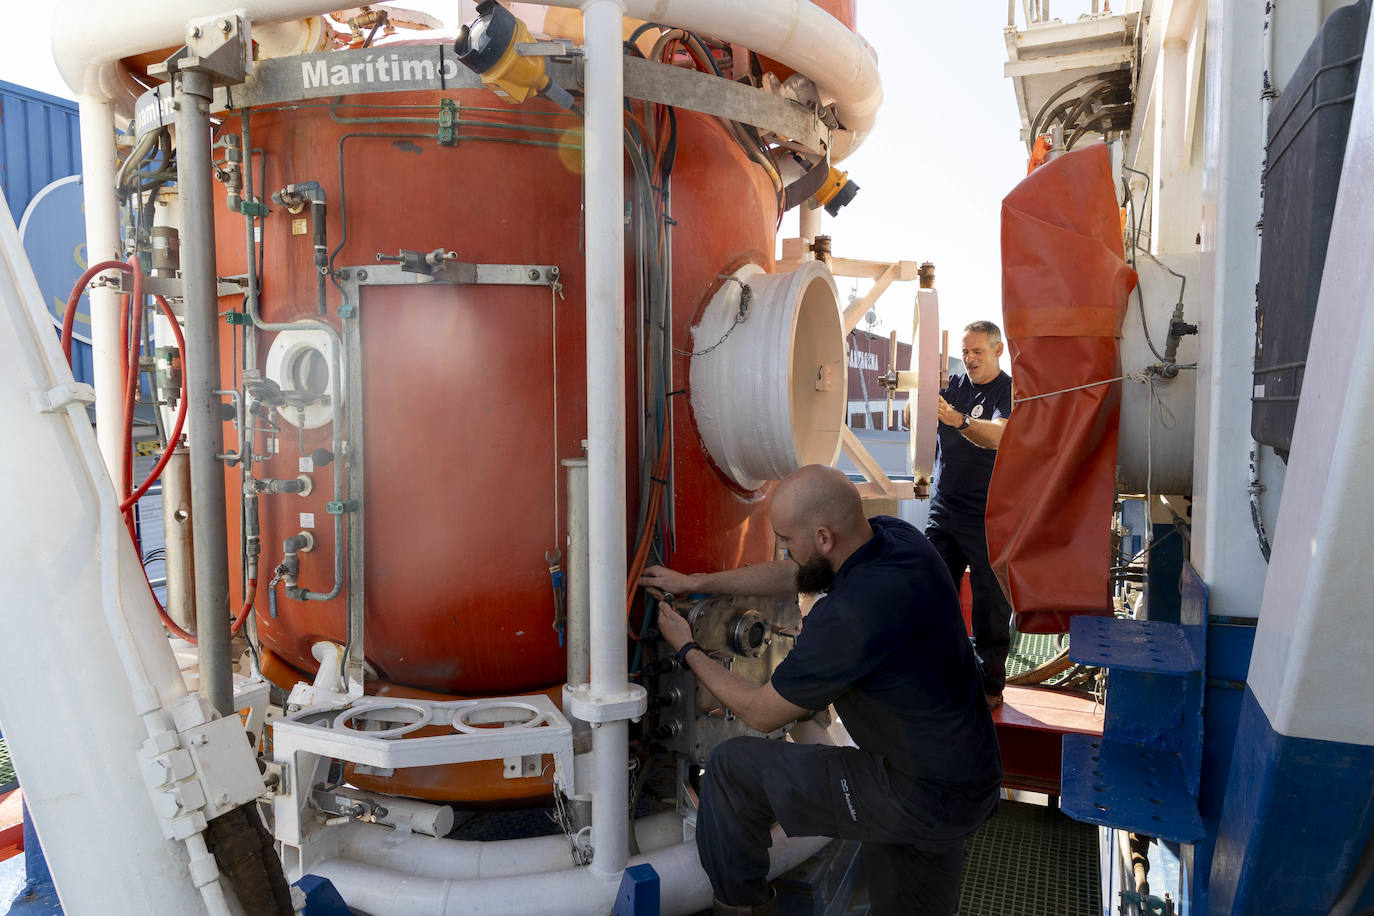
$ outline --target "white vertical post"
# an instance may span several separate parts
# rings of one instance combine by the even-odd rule
[[[1194,474],[1192,563],[1209,587],[1209,612],[1214,615],[1252,617],[1258,613],[1266,570],[1250,517],[1248,482],[1253,355],[1255,334],[1254,303],[1257,252],[1253,229],[1259,217],[1260,119],[1261,58],[1255,52],[1262,38],[1263,7],[1243,0],[1227,0],[1207,6],[1208,67],[1205,160],[1216,165],[1203,174],[1203,262],[1213,268],[1214,294],[1199,316],[1199,346]]]
[[[623,76],[622,20],[624,8],[621,0],[591,0],[583,6],[586,63],[584,159],[586,246],[589,546],[590,572],[590,695],[593,700],[627,693],[624,610],[627,555],[625,475],[624,256]],[[620,874],[628,858],[628,722],[623,720],[600,723],[595,729],[593,751],[595,774],[592,809],[593,870],[604,877]]]
[[[86,235],[88,264],[120,259],[119,213],[115,190],[116,158],[113,103],[108,100],[84,96],[79,102]],[[122,417],[121,336],[119,324],[119,292],[108,287],[96,287],[89,292],[94,387],[97,391],[96,412],[96,435],[101,455],[111,478],[118,480],[122,449]],[[108,272],[103,276],[116,276],[118,272]]]

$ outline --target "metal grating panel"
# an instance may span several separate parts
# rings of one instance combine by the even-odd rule
[[[9,754],[5,740],[0,737],[0,791],[5,791],[16,779],[16,775]]]
[[[1014,677],[1042,665],[1058,654],[1058,642],[1061,638],[1067,645],[1067,635],[1055,634],[1027,634],[1014,631],[1011,638],[1011,645],[1006,664],[1006,673],[1008,677]],[[1050,678],[1052,683],[1056,678]]]
[[[1101,916],[1101,876],[1098,869],[1098,832],[1095,827],[1072,820],[1050,808],[1003,801],[997,813],[968,841],[959,916]]]
[[[1097,828],[1075,821],[1047,807],[1003,801],[995,815],[967,843],[958,916],[1102,916]],[[861,882],[843,912],[847,916],[870,916],[867,886]]]

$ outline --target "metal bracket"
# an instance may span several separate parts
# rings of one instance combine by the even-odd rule
[[[543,57],[561,60],[571,60],[582,57],[582,49],[570,41],[564,40],[549,39],[549,40],[516,43],[515,50],[519,56],[530,57]]]
[[[220,15],[189,21],[186,31],[186,44],[165,61],[149,67],[148,75],[168,80],[174,72],[194,70],[206,74],[218,86],[241,84],[251,72],[249,21],[235,12]]]
[[[455,131],[455,126],[458,116],[458,107],[456,102],[449,98],[443,98],[440,102],[438,121],[438,142],[440,146],[454,146],[457,142]]]
[[[606,697],[593,697],[590,692],[590,685],[584,684],[576,687],[567,694],[568,711],[577,718],[590,723],[600,723],[627,720],[639,720],[648,708],[647,691],[642,685],[627,684],[627,692],[621,695]]]
[[[799,148],[816,153],[824,153],[830,146],[830,130],[815,111],[793,100],[710,74],[627,56],[624,60],[624,90],[627,97],[688,109],[746,123],[790,141]]]
[[[183,284],[181,277],[161,277],[145,275],[142,279],[141,285],[144,295],[158,295],[176,303],[184,297]],[[216,284],[216,295],[220,297],[241,295],[247,290],[247,280],[245,276],[217,277]],[[111,286],[121,294],[133,294],[133,277],[121,271],[116,278],[106,279],[103,285]]]
[[[342,305],[339,310],[341,316],[348,317],[355,314],[361,288],[371,286],[391,286],[423,284],[545,286],[555,290],[561,289],[560,268],[556,265],[520,264],[476,264],[457,261],[446,256],[454,253],[438,249],[427,254],[403,249],[396,255],[379,255],[399,263],[344,267],[337,270],[337,276],[350,310],[346,315]]]
[[[326,503],[326,512],[331,515],[342,515],[356,510],[359,504],[359,500],[345,500],[335,501],[331,500]]]
[[[212,111],[336,96],[408,91],[450,91],[481,86],[479,77],[456,62],[443,46],[393,47],[387,58],[394,63],[386,80],[359,77],[374,50],[334,51],[257,61],[253,76],[230,92],[217,88]],[[817,154],[827,151],[833,128],[825,123],[829,113],[786,97],[709,74],[625,56],[625,96],[742,121],[791,142],[787,145]],[[548,58],[551,79],[565,89],[579,88],[579,67],[565,61],[580,62],[580,50],[563,41],[520,43],[518,53]],[[166,99],[153,91],[140,98],[136,123],[140,133],[167,123]],[[344,78],[340,83],[330,79],[336,66]]]
[[[68,382],[64,381],[45,391],[32,391],[32,397],[35,409],[41,413],[60,413],[73,404],[89,405],[95,402],[96,397],[94,388],[89,384],[72,381]]]

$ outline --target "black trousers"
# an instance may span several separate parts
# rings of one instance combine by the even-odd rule
[[[801,744],[742,736],[719,745],[710,758],[702,781],[696,837],[700,858],[718,901],[736,906],[756,906],[767,901],[770,831],[775,820],[791,836],[827,836],[861,841],[861,859],[874,916],[950,916],[957,911],[964,855],[964,840],[996,807],[995,785],[984,801],[951,803],[949,793],[937,785],[895,775],[879,756],[858,749]]]
[[[986,543],[985,528],[981,517],[940,516],[931,518],[925,534],[947,565],[957,589],[965,570],[969,570],[972,595],[972,626],[974,646],[983,668],[984,692],[991,695],[1002,695],[1005,683],[1005,667],[1010,645],[1010,625],[1012,610],[991,568]]]

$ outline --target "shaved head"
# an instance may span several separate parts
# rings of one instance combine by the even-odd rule
[[[774,491],[770,504],[770,512],[777,530],[814,529],[824,527],[842,536],[868,535],[870,530],[857,488],[847,475],[835,468],[821,465],[808,465],[787,476]]]

